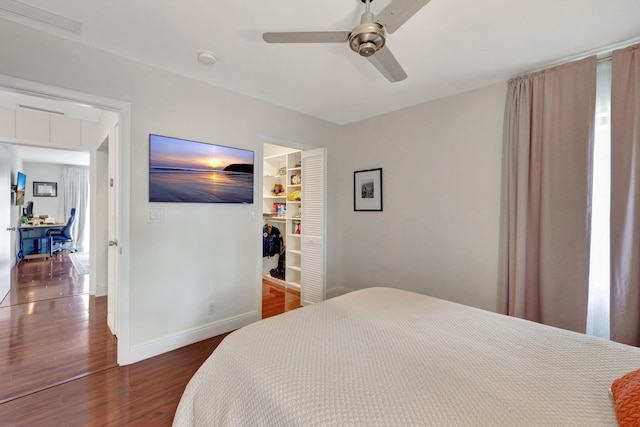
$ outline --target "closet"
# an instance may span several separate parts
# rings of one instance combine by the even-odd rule
[[[286,287],[301,291],[301,302],[304,305],[324,300],[325,280],[325,256],[324,249],[325,217],[325,178],[324,149],[304,151],[268,143],[264,143],[263,154],[262,193],[263,225],[263,278]],[[282,246],[274,246],[274,242],[279,240]]]

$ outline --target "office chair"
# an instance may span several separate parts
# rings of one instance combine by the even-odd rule
[[[64,245],[73,241],[73,238],[71,234],[71,228],[75,220],[76,212],[76,208],[71,208],[71,214],[66,225],[60,228],[55,228],[49,229],[46,233],[47,236],[51,236],[52,240],[52,254],[63,250],[67,250],[70,252],[75,252],[78,250],[74,247]]]

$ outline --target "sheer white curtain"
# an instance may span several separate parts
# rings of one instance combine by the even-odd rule
[[[611,60],[598,63],[597,70],[596,110],[595,124],[592,202],[591,237],[588,308],[587,313],[587,334],[609,339],[610,333],[610,215],[611,163]]]
[[[62,168],[62,183],[64,198],[64,209],[67,220],[72,208],[76,207],[76,219],[72,229],[72,235],[74,238],[74,245],[80,252],[89,247],[89,235],[88,231],[89,219],[89,168],[83,167],[69,167]]]

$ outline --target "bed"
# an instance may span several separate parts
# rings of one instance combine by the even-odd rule
[[[611,384],[617,378],[640,367],[640,349],[414,293],[391,288],[368,288],[267,319],[240,329],[227,336],[189,382],[180,401],[173,426],[441,426],[445,425],[530,426],[609,426],[617,424],[614,403],[610,393]]]

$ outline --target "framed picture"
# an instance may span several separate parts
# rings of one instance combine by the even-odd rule
[[[383,211],[382,198],[382,168],[357,171],[354,172],[354,211]]]
[[[149,134],[149,202],[214,203],[230,203],[253,204],[254,182],[254,151],[152,134]]]
[[[57,197],[57,182],[33,182],[33,197]]]

